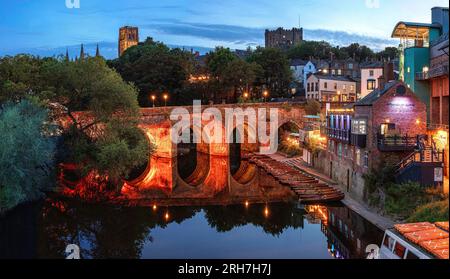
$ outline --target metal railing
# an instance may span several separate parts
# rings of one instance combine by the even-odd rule
[[[336,139],[349,142],[348,141],[350,140],[350,129],[340,129],[327,127],[326,129],[326,133],[330,139],[331,138]]]
[[[388,151],[394,151],[410,150],[416,148],[418,145],[418,140],[417,136],[408,136],[407,134],[402,136],[396,135],[384,135],[378,134],[377,137],[378,144],[378,148],[381,150]]]

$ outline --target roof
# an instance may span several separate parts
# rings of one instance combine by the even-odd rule
[[[411,242],[437,257],[443,259],[449,259],[449,242],[448,225],[448,221],[446,222],[439,222],[434,225],[428,222],[415,223],[403,224],[398,224],[394,226],[397,231],[404,237]],[[447,231],[444,229],[447,228]],[[442,227],[443,229],[439,228]]]
[[[327,75],[317,74],[311,74],[317,77],[318,79],[333,80],[339,81],[356,82],[351,77],[345,76]]]
[[[371,62],[365,63],[360,66],[361,69],[376,68],[382,68],[384,67],[384,63],[379,61],[374,61],[376,62]]]
[[[386,83],[383,89],[376,89],[357,102],[356,101],[355,106],[370,106],[382,96],[390,89],[401,82],[397,81],[392,81],[387,83]]]
[[[443,27],[439,24],[433,23],[434,24],[424,23],[407,22],[401,21],[396,24],[391,36],[393,38],[405,38],[414,39],[417,37],[423,37],[428,34],[430,29],[434,28],[436,29],[440,29]]]
[[[290,63],[290,66],[303,66],[307,64],[308,62],[309,61],[305,61],[301,59],[292,59]]]

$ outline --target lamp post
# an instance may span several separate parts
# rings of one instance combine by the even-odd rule
[[[267,90],[264,90],[263,92],[264,102],[266,102],[266,98],[267,98],[269,94]]]
[[[155,107],[155,102],[156,96],[154,95],[151,96],[152,102],[153,107]]]
[[[168,94],[164,94],[163,96],[165,104],[166,107],[167,105]]]
[[[245,101],[247,101],[247,100],[249,96],[250,95],[246,92],[244,92],[243,95]]]

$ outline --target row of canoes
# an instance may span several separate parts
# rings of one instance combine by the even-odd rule
[[[344,199],[344,193],[324,183],[322,183],[317,179],[299,171],[292,167],[282,162],[276,160],[265,155],[253,155],[248,158],[250,162],[255,164],[259,167],[263,169],[281,183],[281,184],[289,186],[298,196],[301,201],[306,203],[319,202],[325,202],[338,201]]]

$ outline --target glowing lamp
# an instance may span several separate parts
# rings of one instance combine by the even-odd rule
[[[167,221],[170,217],[169,213],[167,211],[165,214],[165,218]]]
[[[245,207],[248,208],[249,206],[249,202],[247,201],[245,201]]]
[[[418,125],[420,124],[420,120],[418,118],[416,121],[417,126]]]
[[[153,208],[154,212],[157,208],[157,205],[155,203],[152,208]]]

